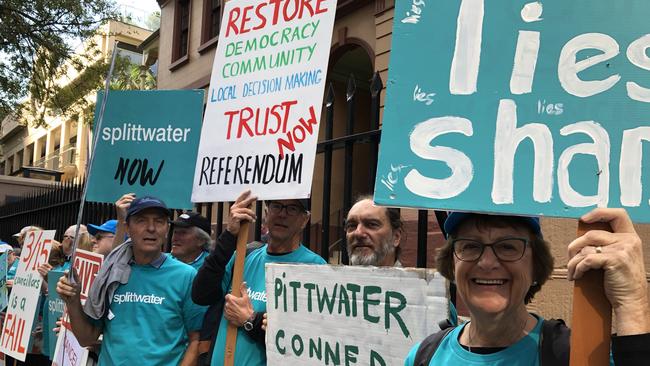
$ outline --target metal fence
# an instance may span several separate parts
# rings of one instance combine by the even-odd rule
[[[343,224],[344,216],[353,204],[354,194],[373,193],[380,138],[380,97],[383,86],[379,73],[375,73],[370,83],[369,91],[369,111],[359,110],[357,82],[354,76],[348,77],[344,104],[346,109],[335,121],[335,89],[332,83],[328,84],[324,104],[324,118],[321,123],[324,130],[323,140],[317,144],[317,156],[322,158],[322,171],[314,171],[314,176],[322,177],[322,187],[313,187],[312,198],[322,200],[320,222],[310,223],[304,233],[304,243],[327,260],[348,264]],[[66,227],[76,222],[82,189],[81,182],[53,184],[50,188],[42,189],[17,202],[0,207],[0,238],[6,240],[23,226],[34,225],[56,230],[58,240]],[[432,218],[427,210],[420,210],[413,216],[416,223],[410,231],[416,238],[414,259],[406,262],[422,268],[432,264],[432,251],[429,245],[433,240],[439,245],[441,234],[435,240],[431,239],[435,224],[444,220],[446,213],[436,212]],[[218,236],[225,229],[224,220],[227,216],[228,204],[220,203],[196,204],[195,209],[215,223],[214,234]],[[115,210],[112,204],[87,202],[84,211],[83,223],[100,223],[115,217]],[[361,147],[368,152],[365,163],[367,170],[354,169],[356,159],[353,151]],[[342,180],[342,197],[340,202],[332,197],[333,178]],[[355,131],[356,118],[360,115],[369,115],[368,128],[364,131]],[[333,171],[333,154],[338,151],[343,153],[343,169]],[[262,219],[255,222],[254,234],[255,240],[261,240],[263,233]],[[344,133],[339,137],[334,137],[335,124],[344,122]],[[256,205],[257,216],[262,217],[263,204],[258,201]],[[181,210],[174,210],[174,216],[181,214]],[[353,190],[353,179],[357,182]]]

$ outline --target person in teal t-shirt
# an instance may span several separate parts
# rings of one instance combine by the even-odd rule
[[[234,366],[256,366],[266,365],[266,356],[264,340],[265,334],[261,327],[263,315],[266,311],[267,296],[265,286],[265,264],[275,262],[326,264],[324,260],[301,244],[302,233],[309,219],[306,200],[279,200],[266,202],[266,224],[269,230],[268,243],[247,255],[243,274],[242,297],[236,297],[230,294],[234,259],[231,255],[236,245],[236,238],[242,221],[246,220],[251,221],[255,219],[255,213],[248,207],[255,198],[246,190],[230,208],[230,220],[226,230],[220,237],[214,251],[205,261],[204,265],[199,271],[193,285],[192,294],[194,301],[203,305],[210,305],[225,297],[225,309],[229,310],[222,312],[211,362],[213,366],[223,365],[225,351],[226,329],[229,322],[238,327]]]
[[[187,212],[180,215],[172,224],[171,253],[165,254],[191,266],[197,270],[201,267],[208,254],[208,251],[212,244],[211,233],[211,225],[208,219],[196,212]]]
[[[470,322],[441,332],[421,343],[424,351],[418,354],[419,344],[413,347],[407,356],[404,366],[423,365],[431,366],[446,365],[569,366],[570,338],[568,329],[562,322],[545,320],[527,310],[526,306],[549,278],[554,267],[549,245],[543,238],[539,218],[531,217],[452,212],[443,226],[449,238],[438,254],[435,267],[443,276],[456,284],[458,293],[469,310]],[[634,259],[643,258],[642,242],[624,209],[594,209],[580,219],[585,223],[605,223],[611,227],[613,232],[595,230],[569,243],[568,279],[578,279],[591,269],[603,270],[604,290],[615,314],[614,331],[617,335],[612,337],[611,352],[616,366],[647,364],[650,341],[650,308],[643,261]],[[429,360],[421,355],[434,352]],[[440,341],[435,348],[435,336]]]
[[[131,240],[114,249],[106,258],[92,286],[88,300],[83,310],[79,298],[79,285],[72,285],[65,275],[58,282],[57,291],[68,307],[73,332],[82,346],[93,345],[103,331],[103,338],[99,361],[99,366],[124,365],[177,365],[182,363],[195,364],[197,359],[198,333],[206,308],[193,303],[191,297],[191,285],[196,273],[193,268],[165,256],[160,250],[169,230],[169,212],[164,202],[154,197],[138,197],[131,203],[126,215],[126,228]],[[127,283],[119,282],[125,266],[130,272]],[[115,290],[103,292],[97,290],[117,283]],[[102,302],[101,299],[108,299],[108,303]]]

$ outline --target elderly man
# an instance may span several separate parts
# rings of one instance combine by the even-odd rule
[[[188,212],[180,215],[177,220],[172,222],[172,238],[171,242],[172,246],[171,251],[168,255],[182,262],[190,265],[198,270],[202,265],[208,254],[212,241],[210,236],[211,232],[211,225],[208,219],[196,212]]]
[[[105,256],[109,254],[113,248],[113,242],[115,241],[115,237],[117,225],[117,220],[109,220],[100,225],[89,224],[87,227],[88,232],[92,236],[91,240],[93,245],[93,252],[104,255]]]
[[[196,271],[191,267],[167,258],[161,251],[169,229],[169,212],[164,202],[154,197],[141,197],[133,200],[126,214],[126,229],[131,239],[118,247],[107,256],[97,276],[83,309],[79,297],[79,286],[71,284],[66,275],[61,278],[57,286],[57,291],[66,304],[75,336],[83,346],[92,345],[103,331],[103,339],[99,361],[99,365],[195,365],[197,355],[198,333],[206,309],[192,303],[190,290]]]
[[[239,366],[249,366],[266,365],[266,359],[264,339],[265,334],[261,327],[263,316],[266,311],[265,264],[277,262],[325,264],[324,260],[301,244],[302,233],[309,220],[310,214],[306,209],[306,200],[275,200],[266,202],[266,224],[269,230],[268,243],[246,255],[241,291],[243,296],[239,298],[230,294],[234,261],[232,254],[236,247],[236,240],[242,221],[252,221],[256,220],[255,213],[249,207],[256,198],[247,190],[235,202],[230,209],[230,216],[226,231],[219,238],[214,251],[207,257],[194,282],[192,290],[192,297],[196,303],[205,305],[214,304],[225,299],[224,308],[210,365],[223,365],[225,351],[227,322],[234,324],[238,329],[234,365]]]
[[[351,265],[394,266],[402,266],[399,261],[400,241],[403,230],[403,224],[397,209],[378,206],[374,205],[371,196],[362,196],[357,200],[348,213],[345,224],[347,247]]]

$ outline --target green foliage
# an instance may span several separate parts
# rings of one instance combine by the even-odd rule
[[[80,58],[74,59],[71,44],[89,39],[101,23],[114,16],[113,0],[0,0],[0,116],[12,111],[17,112],[18,102],[30,93],[35,97],[35,102],[23,106],[33,114],[42,117],[46,114],[46,103],[42,102],[48,100],[57,92],[54,81],[65,72],[68,64],[78,70],[82,68],[86,61]]]

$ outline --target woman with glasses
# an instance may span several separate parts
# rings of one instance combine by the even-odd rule
[[[437,268],[442,275],[457,285],[457,292],[469,310],[471,320],[462,325],[440,331],[414,347],[406,358],[405,365],[568,365],[569,347],[569,332],[562,322],[546,322],[540,315],[529,313],[526,306],[550,276],[554,267],[549,245],[543,238],[538,218],[488,215],[455,212],[450,214],[444,226],[449,239],[438,255]],[[650,314],[641,241],[625,211],[620,209],[597,209],[582,217],[584,222],[609,222],[615,232],[593,231],[571,243],[569,247],[568,279],[578,279],[589,269],[603,269],[605,273],[605,290],[615,315],[612,349],[616,366],[647,363],[650,340]]]

